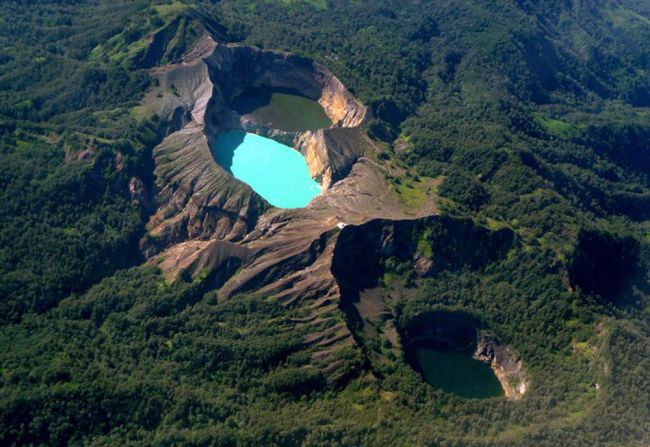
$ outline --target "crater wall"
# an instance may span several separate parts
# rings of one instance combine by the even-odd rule
[[[211,54],[204,59],[213,74],[215,86],[219,91],[224,102],[229,104],[246,90],[265,86],[293,90],[309,98],[317,100],[333,123],[332,127],[356,127],[362,124],[367,114],[367,109],[349,93],[340,81],[326,68],[304,57],[284,52],[261,49],[233,44],[217,44]],[[244,126],[253,123],[241,123]]]
[[[311,175],[320,181],[325,189],[348,174],[366,146],[363,134],[350,128],[362,124],[368,110],[353,97],[330,71],[306,58],[278,51],[270,51],[239,45],[218,43],[206,36],[181,63],[158,68],[151,71],[160,84],[148,95],[144,106],[154,111],[161,119],[161,128],[169,135],[153,150],[157,183],[156,200],[157,210],[148,223],[149,235],[142,242],[143,252],[150,257],[176,243],[191,239],[207,240],[211,238],[233,241],[240,240],[253,229],[257,220],[270,206],[265,200],[215,162],[212,151],[217,150],[214,143],[218,132],[235,130],[258,133],[297,147],[306,157]],[[266,127],[238,114],[231,106],[233,100],[247,90],[264,86],[291,89],[307,97],[318,100],[333,123],[331,128],[312,132],[286,132]]]
[[[517,400],[522,399],[529,387],[529,381],[527,373],[522,361],[514,348],[504,344],[495,336],[478,316],[459,310],[442,310],[420,314],[408,321],[400,331],[403,344],[407,348],[412,345],[425,345],[437,349],[457,351],[470,355],[474,358],[489,365],[500,383],[506,398],[510,400]]]
[[[401,309],[399,303],[411,298],[403,289],[393,290],[382,282],[387,269],[387,262],[400,264],[418,277],[434,276],[444,270],[448,271],[481,270],[491,263],[503,258],[516,241],[514,233],[507,229],[495,231],[479,227],[469,220],[437,216],[432,216],[419,219],[392,221],[377,219],[358,226],[346,227],[339,236],[332,261],[332,271],[341,292],[340,306],[346,317],[357,342],[364,347],[371,363],[379,364],[386,363],[384,354],[379,355],[373,352],[372,346],[390,346],[395,357],[408,359],[407,351],[413,346],[425,344],[438,349],[462,352],[490,365],[501,384],[507,399],[518,400],[526,393],[529,383],[523,363],[512,347],[502,344],[497,337],[486,331],[490,329],[477,314],[455,307],[453,311],[429,311],[416,315],[403,315],[394,309]]]

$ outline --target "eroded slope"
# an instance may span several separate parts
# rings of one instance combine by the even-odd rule
[[[157,182],[156,209],[148,224],[148,235],[142,241],[143,252],[173,280],[181,273],[193,275],[216,275],[214,282],[219,299],[227,299],[239,293],[258,294],[301,309],[304,316],[300,323],[313,327],[305,341],[318,365],[335,381],[342,362],[336,354],[344,348],[357,349],[339,307],[340,290],[331,270],[331,261],[340,228],[348,224],[361,224],[375,218],[404,219],[435,213],[433,195],[417,210],[406,208],[387,179],[389,168],[376,157],[378,149],[359,127],[368,112],[327,69],[299,56],[235,45],[221,45],[206,36],[182,63],[153,70],[160,85],[149,93],[142,107],[157,111],[169,134],[154,150]],[[291,210],[274,209],[249,187],[235,178],[215,162],[213,141],[218,133],[232,130],[254,132],[292,144],[304,153],[312,176],[321,182],[324,190],[307,208]],[[246,89],[260,86],[290,88],[305,96],[317,99],[333,123],[332,128],[292,133],[266,127],[234,112],[230,102]]]

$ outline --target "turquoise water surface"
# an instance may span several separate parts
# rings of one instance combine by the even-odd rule
[[[218,163],[233,174],[238,179],[246,183],[273,206],[280,208],[301,208],[307,206],[315,196],[322,192],[319,184],[311,178],[305,158],[297,151],[287,146],[268,138],[253,134],[241,132],[227,132],[218,135],[213,151]]]

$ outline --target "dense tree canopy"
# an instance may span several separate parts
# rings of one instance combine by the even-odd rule
[[[8,0],[0,11],[0,444],[5,445],[400,445],[631,445],[650,443],[650,226],[650,4],[647,0],[537,1],[234,0],[204,1]],[[395,310],[401,322],[421,313],[447,307],[479,314],[503,340],[516,347],[531,372],[533,386],[523,402],[465,399],[431,388],[399,358],[375,365],[372,359],[386,354],[385,345],[366,343],[363,358],[351,350],[340,354],[354,369],[349,381],[332,386],[311,363],[311,351],[303,346],[304,326],[297,324],[293,310],[264,299],[241,296],[219,303],[207,282],[186,278],[172,285],[153,267],[143,266],[138,247],[151,208],[131,183],[136,174],[144,191],[154,183],[151,149],[160,138],[156,121],[140,118],[135,107],[152,83],[146,69],[178,60],[205,29],[219,40],[287,50],[312,57],[332,70],[373,112],[367,133],[386,147],[383,157],[406,168],[412,177],[437,177],[442,212],[489,230],[509,229],[514,241],[508,252],[479,266],[459,261],[420,281],[400,258],[380,264],[384,288],[399,282],[410,287],[412,299]],[[439,234],[432,227],[417,235],[427,247],[453,258],[458,246],[429,245]]]

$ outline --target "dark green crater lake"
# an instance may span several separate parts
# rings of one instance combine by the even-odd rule
[[[250,117],[257,123],[276,129],[292,132],[321,129],[330,127],[333,123],[326,114],[322,106],[315,100],[301,95],[291,90],[262,87],[248,90],[234,100],[232,104],[233,109],[241,115]]]
[[[485,398],[498,397],[504,394],[501,385],[489,365],[483,362],[473,359],[470,355],[455,351],[436,350],[420,346],[415,348],[408,355],[410,364],[422,374],[423,378],[432,386],[457,395],[468,398]]]

